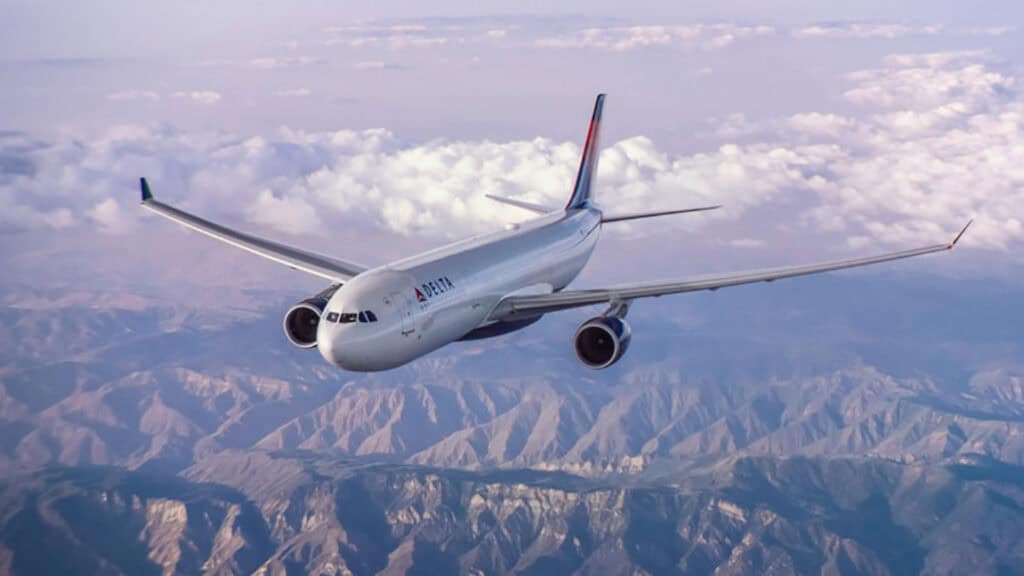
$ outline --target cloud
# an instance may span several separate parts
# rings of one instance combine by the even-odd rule
[[[242,68],[266,70],[274,70],[286,68],[300,68],[324,62],[321,58],[309,56],[265,56],[244,60],[239,60],[219,58],[202,60],[194,64],[201,68]],[[285,43],[285,47],[291,49],[297,48],[298,44]]]
[[[107,198],[97,203],[86,212],[86,216],[94,222],[102,232],[119,234],[129,232],[134,230],[134,220],[125,214],[117,200],[111,198]]]
[[[128,90],[124,91],[120,91],[107,94],[106,99],[117,102],[136,101],[156,101],[160,100],[160,95],[157,93],[152,91],[138,90]]]
[[[222,95],[218,92],[207,90],[201,90],[199,91],[179,91],[172,94],[172,98],[188,99],[201,104],[208,105],[212,105],[217,103],[222,99]]]
[[[396,69],[400,69],[401,66],[382,61],[361,61],[354,64],[353,67],[358,70],[377,70]]]
[[[993,26],[991,27],[983,27],[967,28],[964,32],[969,35],[999,37],[1016,31],[1015,27],[1005,26]]]
[[[729,143],[699,153],[677,154],[664,150],[648,137],[636,136],[609,143],[602,152],[596,197],[611,209],[626,211],[719,203],[726,208],[697,219],[677,219],[670,225],[696,228],[725,220],[758,219],[763,210],[786,210],[786,223],[811,237],[823,233],[844,236],[853,249],[869,243],[908,247],[945,241],[972,215],[978,220],[965,245],[1004,248],[1019,246],[1024,236],[1024,100],[1017,89],[1018,78],[995,69],[982,53],[936,53],[889,55],[879,66],[841,77],[854,110],[794,113],[746,135],[742,144]],[[542,138],[508,141],[438,140],[410,145],[388,130],[283,131],[272,137],[245,138],[230,134],[176,131],[165,126],[127,125],[90,135],[74,135],[53,143],[40,143],[18,134],[0,138],[0,166],[14,167],[0,173],[0,200],[7,209],[0,226],[10,229],[80,225],[116,232],[139,215],[119,204],[136,195],[136,177],[148,174],[156,192],[196,212],[229,223],[238,219],[292,234],[315,234],[356,225],[408,235],[429,234],[455,238],[492,229],[527,216],[523,211],[485,199],[487,192],[555,205],[562,203],[575,176],[580,145]],[[642,235],[663,224],[653,223],[630,230]]]
[[[86,217],[78,221],[110,232],[126,230],[140,214],[123,210],[116,199],[134,197],[138,175],[148,175],[158,197],[167,189],[175,202],[212,217],[238,217],[288,233],[318,233],[330,226],[344,226],[357,222],[405,234],[427,233],[455,237],[494,229],[527,216],[521,210],[485,199],[485,193],[515,196],[556,205],[563,202],[574,176],[580,150],[578,144],[539,139],[504,142],[476,141],[438,141],[412,146],[404,145],[387,130],[316,132],[284,131],[275,139],[255,138],[241,139],[232,135],[177,132],[166,127],[129,125],[112,128],[92,140],[79,136],[32,151],[31,160],[44,167],[36,174],[14,176],[1,190],[19,199],[18,204],[43,206],[59,200]],[[689,203],[728,198],[732,217],[787,186],[798,186],[803,177],[789,165],[796,158],[768,150],[725,147],[713,154],[674,159],[661,152],[648,137],[634,137],[611,144],[602,156],[601,190],[620,210],[650,206],[652,194],[670,199],[684,193]],[[46,224],[36,217],[34,226]]]
[[[809,39],[876,39],[891,40],[910,37],[922,37],[943,35],[976,36],[1001,36],[1014,31],[1009,27],[948,28],[937,24],[928,25],[893,23],[834,22],[808,26],[792,30],[791,34],[794,38]]]
[[[733,247],[738,248],[752,249],[764,246],[764,241],[759,239],[743,238],[739,238],[730,241],[728,244]]]
[[[31,200],[22,200],[11,190],[0,187],[0,205],[4,206],[0,213],[0,232],[6,232],[21,231],[42,228],[57,229],[67,228],[73,225],[74,219],[70,210],[66,208],[54,208],[48,209],[31,205]]]
[[[299,235],[303,234],[320,235],[323,231],[323,225],[313,206],[303,198],[298,196],[275,196],[271,190],[263,189],[257,195],[255,202],[251,203],[247,209],[247,216],[250,221],[260,224],[264,224],[291,234]]]
[[[886,57],[882,67],[858,72],[847,77],[855,86],[845,96],[868,109],[868,115],[857,118],[834,118],[824,124],[840,126],[839,151],[829,168],[826,183],[820,187],[821,205],[806,212],[819,226],[841,230],[861,229],[854,244],[868,238],[901,245],[947,234],[971,216],[979,217],[969,242],[985,246],[1005,248],[1024,239],[1024,167],[1024,100],[1016,89],[1017,79],[987,68],[984,55],[967,51],[924,54],[899,54]]]
[[[1016,79],[990,70],[984,64],[984,54],[977,52],[947,52],[924,54],[897,54],[886,57],[882,68],[854,72],[847,77],[856,85],[844,94],[847,99],[858,104],[886,107],[899,107],[912,110],[933,110],[939,106],[962,104],[973,109],[992,101],[1000,94],[1012,89]]]
[[[652,47],[671,46],[693,49],[713,50],[726,47],[738,39],[773,34],[774,28],[767,26],[744,26],[729,24],[695,24],[676,26],[654,25],[619,27],[594,27],[567,34],[537,39],[536,46],[548,48],[589,48],[616,51],[626,51]]]
[[[931,36],[939,34],[943,31],[943,27],[939,25],[926,25],[920,26],[900,24],[862,23],[842,22],[803,27],[792,31],[793,36],[799,38],[865,39],[893,39],[911,36]]]
[[[449,39],[443,36],[423,36],[419,35],[401,34],[403,35],[364,36],[350,40],[348,44],[353,47],[376,46],[380,45],[393,50],[399,50],[411,48],[417,48],[433,46],[439,46],[447,44]]]
[[[804,134],[822,136],[839,136],[854,128],[857,124],[851,119],[840,115],[824,113],[799,113],[790,117],[788,121],[789,127]]]
[[[714,133],[718,136],[724,139],[736,139],[750,136],[758,133],[763,127],[757,122],[751,120],[744,113],[734,113],[722,118],[713,117],[708,119],[708,123],[714,126]]]
[[[247,66],[260,69],[274,69],[300,67],[307,66],[322,62],[322,59],[306,56],[299,57],[264,57],[252,59],[247,62]]]
[[[273,94],[278,97],[307,97],[312,95],[312,91],[307,88],[295,88],[293,89],[284,89],[275,91]]]
[[[448,36],[452,32],[460,32],[458,28],[446,27],[443,34],[435,31],[422,24],[397,24],[393,25],[353,25],[328,28],[327,32],[331,37],[323,43],[329,46],[338,45],[346,45],[353,48],[380,47],[392,50],[398,50],[442,46],[448,44],[452,39]]]
[[[0,208],[0,232],[24,231],[39,228],[61,229],[73,226],[74,220],[71,211],[59,200],[52,197],[52,192],[43,191],[39,193],[25,183],[37,181],[42,173],[48,170],[43,156],[48,147],[45,143],[33,139],[19,131],[0,131]]]

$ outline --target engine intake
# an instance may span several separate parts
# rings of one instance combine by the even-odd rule
[[[302,301],[291,307],[285,314],[283,324],[284,331],[289,341],[297,347],[307,349],[317,347],[317,331],[321,316],[329,300],[341,285],[339,284],[330,287],[312,297]]]
[[[631,328],[624,319],[613,316],[602,316],[590,319],[581,325],[574,337],[574,347],[577,357],[585,366],[595,369],[604,369],[614,364],[623,356],[627,349],[631,338]]]

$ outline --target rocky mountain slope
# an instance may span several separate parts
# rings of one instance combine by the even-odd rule
[[[7,308],[4,339],[14,342],[27,333],[44,349],[59,350],[53,359],[15,343],[0,375],[0,465],[11,470],[55,463],[67,465],[96,464],[177,471],[225,449],[306,450],[355,456],[375,455],[416,464],[475,469],[494,467],[560,469],[586,475],[644,469],[656,461],[745,455],[870,456],[907,461],[939,461],[967,454],[984,454],[1012,464],[1024,464],[1024,372],[1011,368],[976,369],[952,384],[926,374],[897,375],[859,360],[807,374],[799,357],[774,359],[775,366],[758,366],[758,355],[786,352],[778,345],[730,343],[730,353],[754,360],[746,371],[707,366],[704,355],[658,357],[641,342],[628,364],[600,374],[581,370],[568,356],[544,348],[554,336],[543,331],[491,344],[459,345],[398,371],[370,376],[334,371],[311,354],[284,348],[271,316],[210,328],[165,328],[173,312],[158,310],[65,313],[55,320],[50,312]],[[681,337],[681,349],[721,355],[720,341]]]
[[[1003,574],[1020,572],[1024,534],[1024,469],[974,458],[946,466],[922,466],[863,459],[783,458],[739,458],[678,477],[678,482],[649,485],[641,478],[596,481],[555,473],[529,471],[467,472],[296,456],[223,453],[187,471],[181,478],[103,468],[55,469],[5,481],[0,490],[0,565],[5,573],[122,574],[437,574],[458,572],[476,574]]]
[[[686,299],[666,316],[637,307],[633,346],[623,363],[600,373],[579,368],[565,339],[586,312],[549,317],[529,330],[493,341],[458,344],[397,371],[366,375],[334,371],[313,352],[290,349],[279,331],[279,309],[217,308],[69,293],[56,300],[5,295],[0,315],[0,573],[179,574],[437,574],[676,574],[1024,574],[1024,514],[1024,342],[1015,328],[1024,322],[1017,291],[958,285],[944,292],[896,285],[897,306],[855,279],[793,291],[738,291],[726,301],[712,294]],[[970,308],[983,291],[985,310]]]

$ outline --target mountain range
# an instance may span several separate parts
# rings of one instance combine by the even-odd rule
[[[0,563],[5,574],[78,573],[564,574],[806,574],[999,574],[1024,572],[1020,527],[1024,525],[1024,392],[1017,288],[956,281],[945,287],[853,277],[754,289],[682,299],[667,314],[641,309],[630,315],[636,335],[627,359],[605,372],[592,372],[577,365],[566,338],[586,315],[569,313],[496,341],[458,344],[402,369],[380,374],[349,374],[329,367],[315,354],[286,347],[277,310],[291,296],[277,295],[271,306],[225,308],[87,293],[64,295],[58,302],[31,294],[7,294],[0,312],[0,523]],[[59,567],[49,549],[65,550]]]

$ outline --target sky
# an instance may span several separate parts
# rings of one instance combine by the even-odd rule
[[[169,2],[0,0],[0,257],[10,287],[58,289],[74,283],[122,291],[264,285],[318,288],[315,283],[151,219],[137,208],[137,178],[147,175],[157,196],[220,222],[372,265],[526,218],[522,210],[488,201],[486,192],[557,204],[567,198],[595,94],[608,92],[597,198],[610,212],[722,204],[723,210],[609,229],[582,283],[664,278],[841,257],[948,241],[970,217],[977,219],[956,257],[893,265],[911,273],[1017,278],[1024,235],[1024,131],[1023,6],[1016,2],[751,2],[408,2]]]

